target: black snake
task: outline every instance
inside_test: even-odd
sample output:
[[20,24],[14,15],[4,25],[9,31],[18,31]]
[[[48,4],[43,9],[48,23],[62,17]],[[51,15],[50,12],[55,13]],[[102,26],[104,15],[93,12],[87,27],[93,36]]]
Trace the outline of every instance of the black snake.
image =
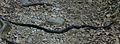
[[102,28],[106,28],[112,25],[114,22],[111,23],[105,26],[96,26],[84,25],[76,26],[72,25],[62,30],[50,30],[43,27],[38,26],[33,24],[28,24],[18,23],[6,20],[2,17],[0,17],[2,20],[7,21],[10,23],[17,25],[24,26],[32,27],[35,28],[43,30],[46,32],[51,33],[63,33],[68,31],[73,28],[79,29],[80,28],[88,27],[93,29]]

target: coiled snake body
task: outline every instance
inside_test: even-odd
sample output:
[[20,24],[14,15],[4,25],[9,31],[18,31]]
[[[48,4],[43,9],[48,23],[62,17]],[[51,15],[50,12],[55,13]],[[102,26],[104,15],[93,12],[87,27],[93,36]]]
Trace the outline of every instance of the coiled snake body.
[[95,26],[85,25],[75,26],[73,25],[66,28],[62,30],[50,30],[43,27],[37,26],[38,25],[28,24],[18,23],[6,20],[4,18],[0,17],[2,20],[7,21],[13,24],[22,26],[26,26],[35,28],[43,30],[46,32],[51,33],[63,33],[68,31],[73,28],[77,28],[76,29],[87,27],[95,29],[100,28],[106,28],[112,25],[114,22],[111,23],[105,26]]

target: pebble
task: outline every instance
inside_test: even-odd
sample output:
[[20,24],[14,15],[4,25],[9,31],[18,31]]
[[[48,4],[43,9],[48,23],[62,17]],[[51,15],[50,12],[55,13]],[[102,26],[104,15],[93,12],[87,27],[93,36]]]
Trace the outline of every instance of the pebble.
[[109,32],[105,32],[107,36],[109,34],[111,34]]
[[87,35],[83,34],[81,35],[84,37]]
[[60,4],[56,4],[55,7],[61,7],[61,5]]
[[86,34],[86,37],[90,37],[90,35],[88,34]]
[[36,18],[36,16],[31,16],[31,18]]
[[2,39],[0,37],[0,42],[2,42]]
[[41,39],[44,41],[47,41],[46,37],[45,39]]
[[112,15],[110,14],[105,15],[108,17],[109,17]]
[[51,25],[51,23],[54,24],[54,23],[57,24],[63,24],[64,23],[64,19],[59,17],[53,18],[51,17],[47,19],[47,23],[48,21]]
[[20,43],[21,39],[20,41],[18,37],[16,40],[17,43]]
[[52,10],[56,10],[57,11],[62,9],[54,7],[53,7]]
[[27,42],[32,42],[33,41],[32,38],[28,38]]
[[60,9],[60,8],[56,8],[57,11],[62,9]]
[[94,35],[94,33],[95,33],[93,29],[92,29],[89,31],[90,35]]
[[117,3],[120,4],[120,1]]

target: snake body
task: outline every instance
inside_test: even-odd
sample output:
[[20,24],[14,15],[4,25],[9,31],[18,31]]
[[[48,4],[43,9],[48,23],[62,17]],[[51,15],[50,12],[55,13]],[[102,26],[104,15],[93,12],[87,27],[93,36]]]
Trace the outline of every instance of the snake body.
[[1,17],[0,17],[2,20],[7,21],[10,23],[21,26],[24,26],[31,27],[43,30],[46,32],[51,33],[64,33],[68,31],[73,28],[79,29],[80,28],[88,27],[94,29],[101,28],[105,28],[109,27],[113,24],[115,23],[113,22],[105,26],[95,26],[85,25],[75,26],[73,25],[69,26],[66,28],[62,30],[53,30],[47,29],[43,27],[38,26],[33,24],[28,24],[18,23],[6,20]]

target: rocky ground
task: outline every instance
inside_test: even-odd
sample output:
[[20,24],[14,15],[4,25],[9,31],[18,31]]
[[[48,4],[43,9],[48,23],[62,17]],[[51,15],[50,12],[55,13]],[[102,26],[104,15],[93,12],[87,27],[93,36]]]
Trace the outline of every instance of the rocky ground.
[[[5,18],[10,20],[11,21],[22,23],[26,23],[38,25],[52,30],[57,28],[62,29],[63,29],[69,26],[70,25],[81,25],[88,24],[94,26],[104,26],[112,22],[112,21],[117,22],[110,27],[106,29],[93,29],[87,28],[73,29],[68,32],[61,34],[48,33],[43,31],[42,30],[30,27],[21,26],[13,25],[11,23],[11,29],[6,36],[10,37],[9,38],[9,39],[21,44],[119,44],[120,42],[120,11],[120,0],[38,0],[30,0],[30,2],[22,2],[24,0],[1,0],[0,3],[0,15],[5,16]],[[22,4],[27,3],[31,3],[39,2],[43,2],[52,4],[54,6],[42,5],[38,5],[26,7],[23,7]],[[0,43],[2,44],[6,44],[7,42],[8,41],[0,40]]]

